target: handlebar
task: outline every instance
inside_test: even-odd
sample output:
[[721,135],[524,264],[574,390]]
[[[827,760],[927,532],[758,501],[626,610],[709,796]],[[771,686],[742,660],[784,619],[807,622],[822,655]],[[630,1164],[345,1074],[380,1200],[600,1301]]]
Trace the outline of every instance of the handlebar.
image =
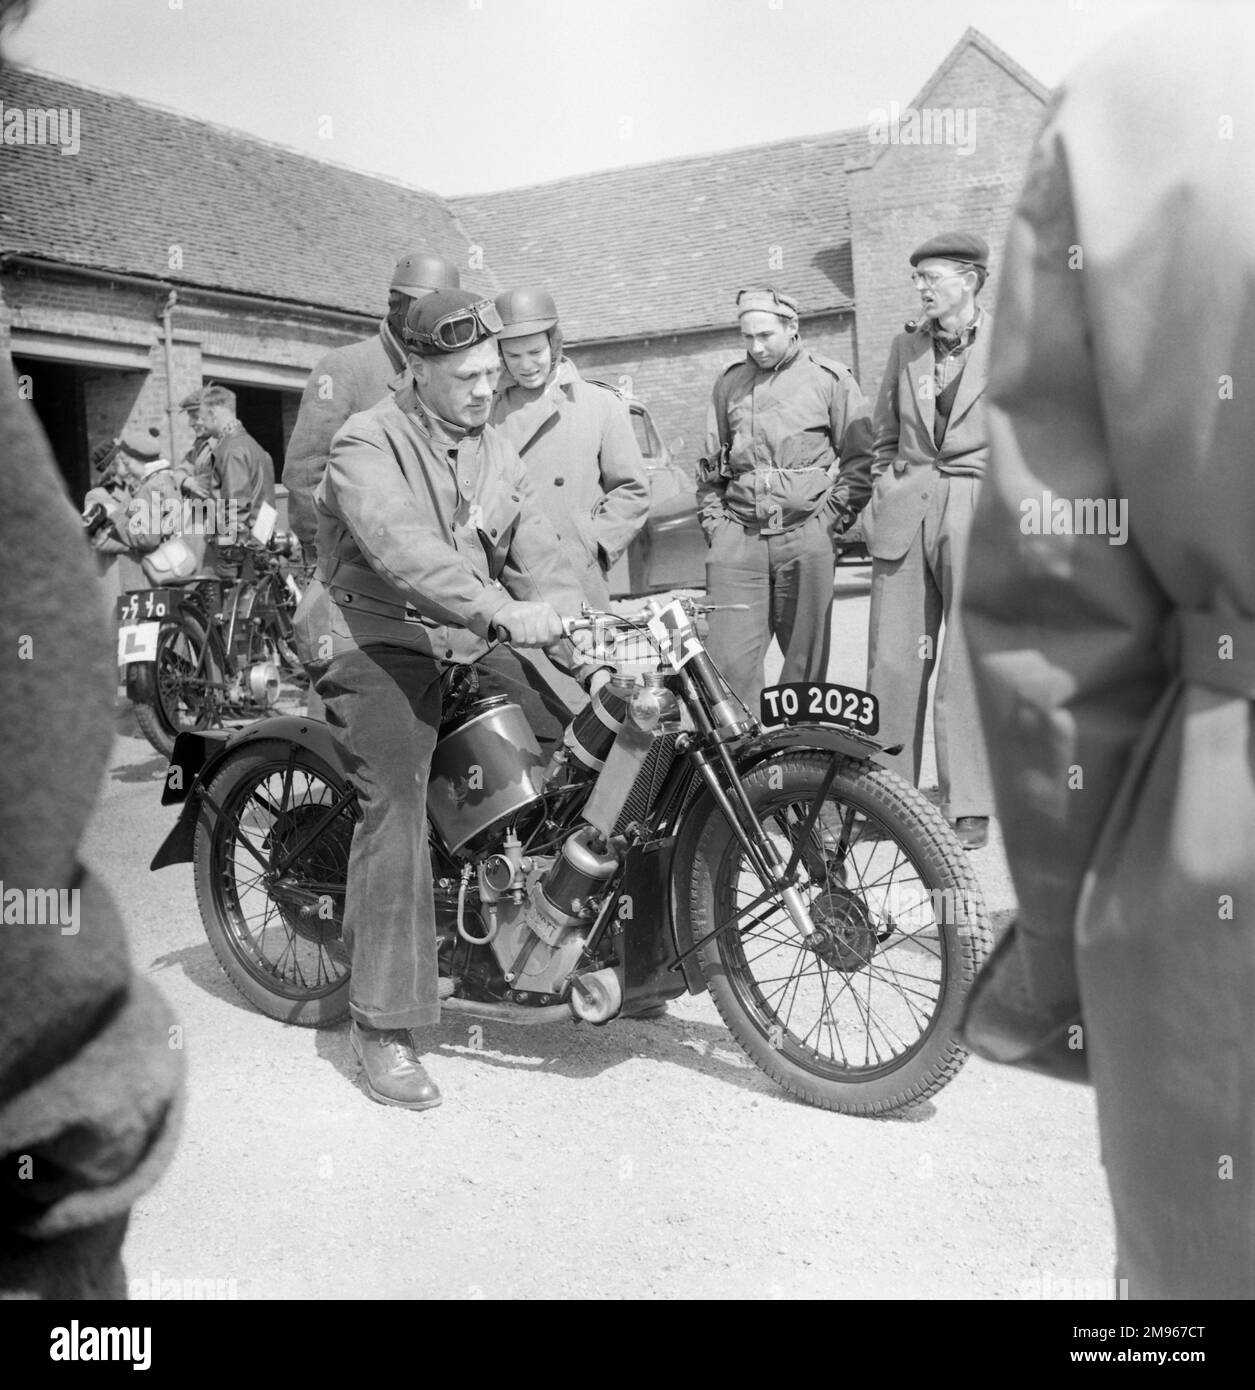
[[[591,610],[587,606],[579,619],[563,619],[564,634],[569,636],[578,631],[605,631],[617,628],[642,629],[667,606],[652,599],[645,607],[633,613],[618,614]],[[684,596],[672,601],[679,603],[689,618],[719,611],[732,611],[749,612],[749,604],[703,604]]]
[[[606,611],[595,610],[585,605],[580,618],[562,618],[563,636],[568,638],[579,632],[589,632],[602,639],[619,630],[641,633],[647,630],[648,622],[670,605],[652,600],[636,612],[618,614]],[[716,605],[700,603],[685,596],[671,601],[680,604],[689,618],[719,611],[749,611],[749,604]],[[511,644],[513,640],[504,625],[493,623],[490,635],[493,647],[504,644]]]

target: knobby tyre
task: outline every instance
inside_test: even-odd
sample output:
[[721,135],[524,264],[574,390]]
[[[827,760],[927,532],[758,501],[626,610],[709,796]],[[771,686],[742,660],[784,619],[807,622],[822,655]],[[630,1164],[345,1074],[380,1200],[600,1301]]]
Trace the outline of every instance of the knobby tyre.
[[[270,1017],[301,1026],[327,1027],[348,1015],[349,957],[342,935],[345,882],[356,812],[342,777],[315,754],[280,740],[266,740],[244,746],[228,757],[207,788],[196,830],[194,860],[198,905],[209,942],[231,983],[251,1004]],[[307,846],[300,842],[318,831]]]
[[700,948],[696,957],[715,1004],[742,1049],[776,1082],[810,1104],[855,1115],[884,1115],[913,1106],[940,1090],[960,1068],[968,1055],[954,1037],[966,994],[991,944],[988,914],[967,857],[943,816],[919,792],[885,769],[842,758],[809,837],[805,825],[832,760],[831,753],[809,752],[784,755],[753,768],[742,778],[756,817],[787,863],[800,844],[800,890],[816,928],[816,941],[804,946],[777,895],[748,911],[766,887],[721,814],[713,810],[698,839],[690,875],[689,915],[695,939],[742,914],[741,920]]

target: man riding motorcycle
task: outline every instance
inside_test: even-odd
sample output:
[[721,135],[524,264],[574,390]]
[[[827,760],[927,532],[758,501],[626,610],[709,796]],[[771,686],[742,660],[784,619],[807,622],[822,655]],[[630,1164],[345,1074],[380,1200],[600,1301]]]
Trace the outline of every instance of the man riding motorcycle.
[[[609,671],[581,659],[563,638],[562,616],[578,617],[582,596],[579,581],[538,501],[522,459],[504,437],[486,426],[500,366],[495,336],[502,323],[492,302],[461,290],[441,290],[411,307],[405,322],[407,377],[395,394],[349,419],[338,433],[315,502],[318,515],[318,575],[297,613],[303,650],[330,661],[317,682],[334,736],[357,789],[363,817],[353,832],[343,924],[352,964],[352,1044],[364,1067],[368,1092],[378,1102],[419,1110],[440,1104],[441,1095],[420,1061],[410,1030],[438,1023],[440,1015],[435,914],[426,822],[426,790],[440,720],[442,663],[471,661],[485,652],[492,630],[504,630],[518,645],[552,647],[555,659],[575,676],[599,685]],[[535,693],[515,652],[500,648],[478,664],[481,694],[506,694],[522,707],[543,749],[556,742],[568,715],[559,701]]]

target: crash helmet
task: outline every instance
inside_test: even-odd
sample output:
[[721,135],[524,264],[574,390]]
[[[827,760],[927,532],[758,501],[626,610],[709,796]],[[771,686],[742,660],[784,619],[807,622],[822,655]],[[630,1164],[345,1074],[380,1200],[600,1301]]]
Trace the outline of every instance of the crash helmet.
[[413,297],[420,297],[441,289],[456,289],[460,287],[459,271],[454,263],[436,254],[424,251],[410,252],[400,259],[395,266],[389,289]]
[[558,324],[558,313],[553,299],[548,292],[533,287],[504,292],[496,297],[496,306],[504,327],[497,336],[503,340],[552,330]]

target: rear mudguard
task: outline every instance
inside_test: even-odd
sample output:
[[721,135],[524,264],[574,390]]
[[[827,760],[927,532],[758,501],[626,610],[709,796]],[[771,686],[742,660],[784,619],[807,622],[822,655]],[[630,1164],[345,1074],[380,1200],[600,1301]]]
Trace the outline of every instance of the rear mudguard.
[[[691,873],[698,840],[711,814],[720,814],[708,789],[703,788],[686,809],[677,828],[671,864],[670,893],[675,950],[669,969],[682,973],[691,993],[700,994],[707,989],[695,953],[676,963],[694,944],[690,903]],[[856,732],[811,723],[768,729],[734,749],[733,759],[741,774],[793,750],[814,750],[848,758],[858,762],[872,763],[878,755],[897,753],[901,745],[885,748],[874,740]]]
[[[226,668],[225,656],[207,604],[198,595],[189,593],[181,596],[179,603],[179,617],[188,612],[203,626],[209,638],[211,658],[216,668],[213,678],[222,679],[221,674]],[[127,699],[132,703],[153,705],[156,694],[156,661],[148,662],[131,662],[126,665],[124,679]],[[178,625],[173,619],[166,619],[168,625]]]
[[130,662],[125,669],[125,681],[126,697],[131,703],[150,705],[154,702],[156,687],[156,662]]
[[183,803],[178,820],[150,863],[151,871],[192,859],[195,828],[204,794],[222,762],[240,747],[259,741],[277,740],[310,751],[347,781],[347,776],[328,726],[322,721],[299,715],[268,716],[236,731],[187,732],[177,735],[162,794],[162,805]]

